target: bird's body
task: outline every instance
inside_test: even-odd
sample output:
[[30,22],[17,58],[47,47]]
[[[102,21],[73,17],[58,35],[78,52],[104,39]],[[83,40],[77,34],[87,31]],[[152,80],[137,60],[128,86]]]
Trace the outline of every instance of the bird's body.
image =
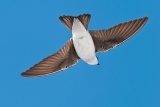
[[79,59],[81,59],[87,63],[87,64],[92,65],[98,64],[98,60],[95,53],[98,52],[104,52],[109,50],[119,45],[130,38],[131,37],[144,26],[148,19],[148,17],[146,17],[119,24],[111,28],[102,30],[89,30],[87,29],[91,15],[89,14],[82,14],[84,15],[74,16],[60,16],[60,20],[72,31],[72,38],[70,38],[66,44],[57,52],[50,56],[44,59],[26,71],[21,74],[22,76],[29,77],[42,76],[57,72],[65,69],[74,65],[78,62]]
[[98,64],[98,62],[97,58],[95,54],[95,47],[91,36],[88,31],[87,31],[83,25],[79,20],[78,18],[74,18],[72,29],[72,35],[74,47],[76,51],[78,56],[84,61],[88,64],[93,65]]

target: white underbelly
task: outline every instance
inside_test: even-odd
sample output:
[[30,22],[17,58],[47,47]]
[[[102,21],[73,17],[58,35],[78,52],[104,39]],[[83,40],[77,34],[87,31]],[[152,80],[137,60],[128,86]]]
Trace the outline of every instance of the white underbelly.
[[95,54],[95,47],[92,39],[90,34],[89,33],[85,28],[81,22],[80,22],[78,18],[74,18],[72,29],[73,42],[74,46],[75,49],[77,54],[82,60],[91,65],[99,64],[98,63],[98,62],[97,58]]
[[74,36],[73,34],[73,43],[78,56],[87,63],[90,64],[88,62],[94,58],[95,56],[96,58],[95,53],[95,49],[93,41],[91,37],[88,37],[91,35],[85,35],[85,36],[80,38],[76,38],[75,34]]

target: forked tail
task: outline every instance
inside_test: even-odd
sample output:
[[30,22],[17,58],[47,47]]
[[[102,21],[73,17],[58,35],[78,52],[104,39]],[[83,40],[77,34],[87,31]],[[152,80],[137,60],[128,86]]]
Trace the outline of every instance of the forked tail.
[[84,15],[74,16],[67,16],[63,15],[65,16],[60,16],[59,18],[71,31],[72,29],[72,27],[74,18],[78,18],[87,30],[88,26],[88,24],[90,20],[91,16],[90,14],[82,14]]

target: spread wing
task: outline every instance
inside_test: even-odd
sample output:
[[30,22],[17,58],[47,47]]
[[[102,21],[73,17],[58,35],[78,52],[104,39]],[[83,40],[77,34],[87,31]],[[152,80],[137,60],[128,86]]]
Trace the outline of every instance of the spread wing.
[[123,23],[122,23],[111,28],[106,30],[100,30],[94,31],[96,30],[90,30],[89,32],[91,35],[93,39],[95,45],[96,51],[97,52],[103,52],[113,48],[122,43],[131,37],[142,28],[147,21],[148,19],[148,17],[143,17],[145,18],[142,18],[131,21]]
[[73,45],[73,40],[71,39],[65,44],[66,45],[62,48],[56,53],[42,60],[42,61],[35,65],[25,72],[24,72],[20,75],[27,77],[41,76],[46,75],[60,71],[65,69],[73,65],[78,62],[79,58],[80,57],[78,57]]
[[60,16],[59,18],[62,22],[63,23],[71,30],[72,30],[73,19],[76,18],[78,18],[87,30],[88,26],[88,24],[90,20],[91,15],[89,14],[82,14],[84,15],[74,16],[67,16],[63,15],[65,16]]

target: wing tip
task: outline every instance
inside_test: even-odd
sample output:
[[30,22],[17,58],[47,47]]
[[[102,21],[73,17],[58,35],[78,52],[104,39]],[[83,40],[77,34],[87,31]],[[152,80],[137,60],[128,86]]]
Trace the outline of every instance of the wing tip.
[[33,77],[30,75],[26,72],[22,72],[20,75],[20,76],[25,77]]
[[148,21],[149,17],[147,16],[144,17],[139,19],[141,19],[145,21],[145,22]]
[[20,75],[20,76],[25,77],[38,77],[36,76],[31,74],[26,71],[27,72],[22,72]]
[[146,16],[143,18],[148,20],[149,18],[150,17]]
[[120,23],[121,24],[127,23],[130,22],[139,21],[143,21],[143,23],[146,23],[148,21],[149,17],[148,16],[144,16],[146,17],[143,17],[129,21],[128,22]]
[[23,72],[19,75],[21,76],[24,77],[32,78],[36,77],[40,77],[51,74],[52,73],[46,74],[33,74],[29,73],[26,71],[27,72]]
[[25,76],[25,73],[24,75],[25,72],[23,72],[19,75],[21,76]]

